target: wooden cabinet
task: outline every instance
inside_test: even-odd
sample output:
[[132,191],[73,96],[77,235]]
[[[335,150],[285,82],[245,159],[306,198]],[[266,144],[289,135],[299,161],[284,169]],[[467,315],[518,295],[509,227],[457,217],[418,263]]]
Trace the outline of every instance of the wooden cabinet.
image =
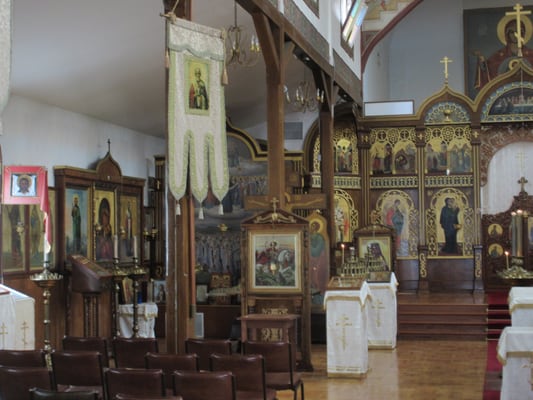
[[[134,258],[144,260],[143,232],[144,224],[143,192],[145,179],[123,176],[119,165],[109,153],[97,163],[94,170],[60,166],[54,168],[58,213],[57,217],[58,225],[56,238],[58,269],[64,273],[70,288],[70,271],[68,260],[68,255],[79,254],[105,268],[112,269],[115,257],[121,267],[133,266]],[[68,289],[67,298],[66,333],[80,336],[87,330],[82,317],[85,313],[84,300],[81,294]],[[91,333],[108,337],[113,335],[111,306],[113,285],[109,285],[109,290],[101,294],[97,311],[91,324],[101,329],[91,329]]]

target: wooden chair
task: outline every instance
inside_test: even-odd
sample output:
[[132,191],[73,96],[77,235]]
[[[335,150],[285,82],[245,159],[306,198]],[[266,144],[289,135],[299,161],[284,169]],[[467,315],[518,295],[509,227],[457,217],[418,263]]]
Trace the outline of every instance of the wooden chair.
[[104,395],[104,385],[102,355],[99,351],[56,351],[51,354],[51,363],[54,382],[58,391],[67,392],[73,391],[88,390],[97,391],[101,399]]
[[264,356],[257,354],[252,355],[236,354],[227,355],[215,353],[210,356],[210,369],[213,371],[231,371],[235,377],[236,383],[236,396],[237,400],[276,400],[276,390],[266,387],[265,366]]
[[115,364],[115,368],[145,368],[145,356],[147,352],[157,353],[159,352],[157,338],[129,338],[117,337],[112,340],[113,354]]
[[243,350],[244,354],[261,354],[265,360],[266,386],[278,390],[292,390],[294,395],[294,400],[297,399],[298,388],[301,388],[301,400],[304,400],[304,385],[301,373],[295,371],[296,365],[293,355],[292,344],[288,342],[276,341],[272,342],[260,341],[245,341],[243,344]]
[[165,397],[164,375],[162,369],[128,368],[108,368],[104,373],[107,400],[115,400],[119,393],[127,395]]
[[53,388],[52,377],[50,372],[47,367],[0,367],[0,399],[5,400],[26,400],[30,399],[30,394],[29,390],[32,388],[38,388],[52,390]]
[[234,375],[228,371],[175,371],[173,374],[174,395],[183,397],[186,400],[236,400],[236,384]]
[[167,390],[167,394],[173,394],[173,384],[172,375],[174,371],[179,370],[199,371],[199,360],[197,354],[179,354],[157,353],[148,353],[145,355],[146,369],[162,369],[165,377],[165,385]]
[[180,396],[175,396],[169,395],[162,397],[156,397],[152,396],[148,397],[141,397],[133,395],[129,395],[121,393],[120,393],[115,396],[115,400],[182,400],[184,399]]
[[104,367],[109,367],[109,351],[108,340],[103,337],[91,337],[69,336],[68,335],[63,337],[62,342],[62,347],[63,351],[99,351],[102,355],[102,362]]
[[200,370],[209,370],[209,361],[210,355],[216,353],[229,355],[232,354],[232,345],[230,339],[202,339],[188,338],[185,342],[185,349],[187,354],[197,354],[199,358],[199,362]]
[[99,400],[99,393],[96,391],[87,390],[89,391],[80,391],[62,392],[55,390],[48,390],[37,388],[31,388],[30,391],[30,400]]
[[0,352],[0,366],[17,367],[46,367],[46,360],[44,351],[40,350],[14,350],[2,349]]

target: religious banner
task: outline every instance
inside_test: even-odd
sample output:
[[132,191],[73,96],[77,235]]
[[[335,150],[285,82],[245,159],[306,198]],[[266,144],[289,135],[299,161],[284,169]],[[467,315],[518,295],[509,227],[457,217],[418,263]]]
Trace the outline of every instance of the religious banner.
[[[12,29],[11,24],[11,19],[12,7],[11,0],[0,0],[0,81],[0,115],[6,107],[8,101],[10,85],[11,63],[11,33]],[[0,122],[0,134],[3,134],[3,127],[1,119]]]
[[[175,19],[167,23],[167,29],[169,60],[168,117],[169,188],[174,197],[178,200],[184,196],[187,184],[187,171],[189,171],[190,188],[195,199],[201,203],[207,198],[210,183],[211,192],[219,202],[219,213],[223,213],[221,202],[228,190],[229,180],[225,123],[225,108],[222,78],[224,71],[224,60],[225,52],[222,31],[180,19]],[[203,219],[203,211],[201,207],[198,218]],[[178,205],[177,214],[181,213]]]

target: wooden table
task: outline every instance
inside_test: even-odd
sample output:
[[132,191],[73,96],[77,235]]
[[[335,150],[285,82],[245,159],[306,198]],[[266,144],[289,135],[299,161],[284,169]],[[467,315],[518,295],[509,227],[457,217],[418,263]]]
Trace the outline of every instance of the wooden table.
[[250,340],[257,340],[258,336],[257,331],[261,329],[281,329],[282,335],[281,340],[293,343],[295,346],[297,344],[296,335],[296,322],[300,315],[292,314],[278,314],[274,315],[270,314],[249,314],[238,318],[241,322],[241,340],[244,341],[248,340],[248,332],[250,329]]

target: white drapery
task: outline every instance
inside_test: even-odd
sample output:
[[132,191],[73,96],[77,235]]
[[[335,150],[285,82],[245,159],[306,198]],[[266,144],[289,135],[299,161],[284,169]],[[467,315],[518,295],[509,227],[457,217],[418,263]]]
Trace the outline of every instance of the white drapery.
[[[212,194],[221,202],[228,190],[229,177],[225,123],[225,114],[224,91],[221,81],[224,70],[224,42],[221,31],[180,19],[167,23],[167,29],[169,57],[168,119],[169,143],[169,187],[174,197],[178,200],[184,196],[187,183],[187,171],[189,171],[190,185],[193,196],[201,203],[207,198],[210,181]],[[201,93],[196,79],[201,79]],[[223,210],[220,203],[219,214]]]

